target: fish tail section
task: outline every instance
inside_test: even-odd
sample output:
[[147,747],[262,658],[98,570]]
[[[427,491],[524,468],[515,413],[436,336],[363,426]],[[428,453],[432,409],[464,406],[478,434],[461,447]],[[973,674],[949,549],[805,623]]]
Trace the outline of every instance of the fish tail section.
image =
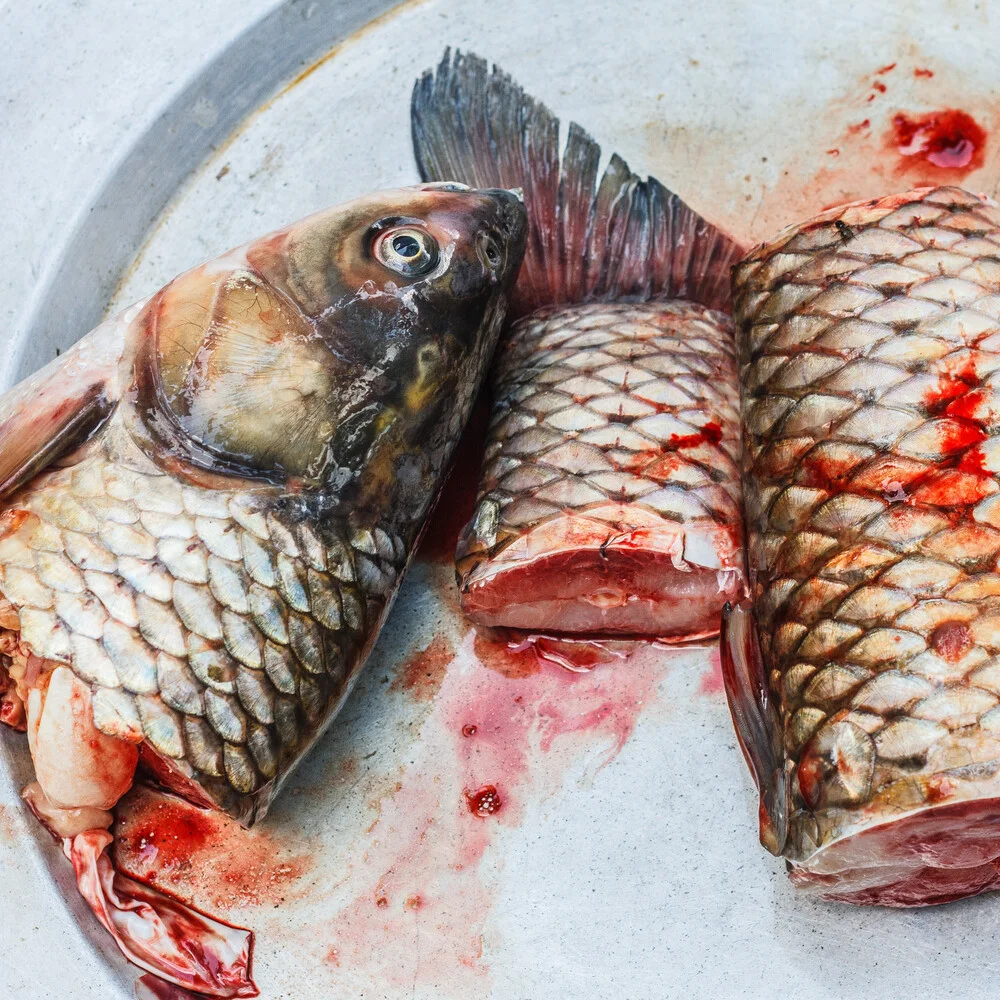
[[781,741],[782,726],[779,714],[769,689],[755,623],[749,608],[727,604],[723,611],[720,644],[723,679],[728,702],[738,740],[760,794],[760,839],[763,846],[773,854],[781,854],[788,836],[788,815],[789,783],[783,760]]
[[546,305],[623,299],[686,299],[714,309],[729,311],[729,272],[745,250],[654,178],[642,179],[615,153],[598,181],[601,148],[577,123],[571,123],[560,161],[560,120],[543,104],[530,97],[508,74],[477,56],[448,49],[436,71],[427,71],[414,87],[411,108],[412,141],[421,175],[425,181],[457,181],[477,187],[521,188],[524,193],[530,226],[528,246],[515,292],[514,318]]

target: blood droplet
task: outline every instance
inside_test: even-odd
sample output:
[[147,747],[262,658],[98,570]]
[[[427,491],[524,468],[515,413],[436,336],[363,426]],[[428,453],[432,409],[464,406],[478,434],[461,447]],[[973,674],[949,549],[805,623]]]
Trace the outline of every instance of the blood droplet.
[[469,811],[480,818],[484,818],[494,815],[502,809],[502,800],[497,789],[494,785],[484,785],[474,792],[467,789],[464,793]]
[[974,644],[970,629],[966,623],[961,621],[949,621],[937,626],[931,636],[931,646],[940,657],[951,663],[959,661],[971,649]]

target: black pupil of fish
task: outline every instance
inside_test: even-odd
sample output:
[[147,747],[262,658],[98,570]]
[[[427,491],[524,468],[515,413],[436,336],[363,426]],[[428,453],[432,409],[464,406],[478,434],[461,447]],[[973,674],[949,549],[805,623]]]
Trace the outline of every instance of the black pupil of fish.
[[394,237],[391,244],[394,251],[402,257],[407,258],[412,258],[418,256],[421,250],[419,241],[413,236],[406,234],[401,234]]

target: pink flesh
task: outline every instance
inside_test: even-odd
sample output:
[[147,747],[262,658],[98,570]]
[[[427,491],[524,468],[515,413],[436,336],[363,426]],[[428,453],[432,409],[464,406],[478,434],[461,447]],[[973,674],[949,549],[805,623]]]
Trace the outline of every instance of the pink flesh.
[[[103,829],[89,829],[63,841],[63,850],[74,866],[79,890],[102,925],[111,933],[123,954],[134,963],[177,987],[173,992],[154,992],[159,986],[149,986],[149,995],[169,1000],[195,995],[224,998],[255,997],[259,993],[250,976],[253,933],[206,916],[186,904],[117,872],[106,850],[114,838]],[[130,765],[119,781],[129,788],[137,757],[135,747],[94,731],[90,700],[70,699],[70,731],[87,752],[75,754],[77,767],[83,765],[85,778],[88,765],[119,767],[118,755],[106,753],[110,746],[126,749]],[[184,792],[193,792],[195,801],[208,802],[197,788],[144,743],[138,755],[159,780]],[[49,828],[42,813],[36,808],[31,788],[43,795],[37,783],[24,793],[26,802],[45,827]],[[12,722],[0,712],[0,721]],[[57,776],[69,780],[71,774]]]
[[250,977],[250,960],[253,938],[251,931],[231,926],[200,913],[189,906],[115,871],[106,850],[113,839],[106,831],[89,831],[64,842],[64,851],[73,863],[79,889],[98,919],[114,938],[124,955],[133,963],[167,981],[201,995],[220,998],[256,997],[260,994]]
[[793,865],[790,875],[794,883],[828,899],[861,905],[905,906],[934,905],[1000,888],[1000,798],[987,798],[935,806],[879,825],[835,842],[810,860],[809,867]]
[[560,632],[647,635],[679,639],[703,638],[717,634],[720,608],[728,601],[737,601],[743,592],[740,574],[699,567],[677,568],[674,555],[663,551],[596,547],[554,553],[499,566],[489,578],[473,582],[462,595],[462,608],[476,624]]

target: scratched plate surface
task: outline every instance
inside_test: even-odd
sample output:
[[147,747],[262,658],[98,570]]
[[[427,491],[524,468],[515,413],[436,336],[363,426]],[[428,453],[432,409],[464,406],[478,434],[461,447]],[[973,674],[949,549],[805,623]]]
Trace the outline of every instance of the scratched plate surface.
[[[756,843],[756,805],[720,691],[715,649],[651,650],[577,674],[477,640],[459,613],[448,552],[476,456],[466,451],[425,550],[415,564],[362,680],[340,717],[260,827],[250,833],[135,792],[120,810],[122,842],[138,871],[257,931],[255,975],[265,998],[637,998],[802,995],[819,998],[966,995],[996,982],[1000,899],[986,897],[925,911],[854,909],[804,900]],[[543,19],[534,0],[468,5],[455,0],[409,3],[349,41],[314,71],[252,116],[188,179],[140,249],[113,305],[139,299],[192,263],[325,205],[374,189],[415,181],[408,136],[408,100],[413,78],[451,42],[493,58],[567,120],[574,117],[638,170],[656,175],[715,221],[753,242],[830,203],[904,188],[921,179],[957,180],[994,194],[1000,175],[990,138],[997,123],[995,60],[972,57],[1000,28],[1000,14],[980,4],[914,2],[893,10],[866,2],[738,4],[557,2]],[[61,855],[29,830],[12,793],[29,772],[22,740],[7,735],[0,787],[10,826],[37,863],[0,890],[8,914],[18,894],[57,890],[66,896],[66,922],[83,921],[86,955],[59,1000],[88,997],[87,968],[124,999],[134,978],[76,899]],[[899,153],[896,115],[917,116],[940,109],[963,109],[985,129],[985,166],[948,169]],[[21,935],[28,958],[45,954],[43,931]],[[488,786],[481,813],[471,811],[468,796]]]

